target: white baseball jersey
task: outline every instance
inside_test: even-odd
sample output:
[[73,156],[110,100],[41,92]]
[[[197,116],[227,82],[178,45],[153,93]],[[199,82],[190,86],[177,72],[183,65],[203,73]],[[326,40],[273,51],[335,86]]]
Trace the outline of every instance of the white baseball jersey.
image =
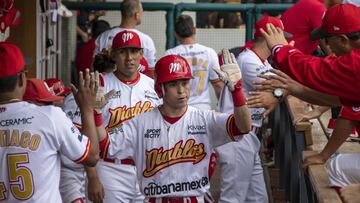
[[[72,93],[65,97],[64,101],[64,105],[62,109],[65,113],[66,115],[73,123],[78,129],[81,129],[81,117],[80,110],[76,103],[75,99]],[[68,167],[73,168],[83,168],[83,165],[81,164],[77,164],[65,156],[61,155],[62,164],[63,164]]]
[[105,127],[108,131],[114,128],[119,127],[121,123],[134,117],[142,113],[148,112],[160,104],[160,100],[157,95],[154,89],[154,81],[146,75],[139,73],[139,81],[132,85],[128,85],[121,81],[116,77],[114,73],[109,73],[104,76],[104,91],[108,92],[112,90],[116,90],[115,94],[110,98],[108,102],[103,109],[103,118]]
[[94,55],[100,53],[103,49],[107,49],[111,48],[113,40],[117,33],[127,30],[132,31],[138,34],[141,41],[141,46],[143,47],[144,51],[144,57],[147,61],[149,65],[150,69],[151,68],[155,67],[156,59],[156,49],[153,41],[151,37],[135,29],[126,29],[118,27],[116,27],[112,29],[104,32],[100,35],[97,38],[95,42],[96,46],[94,51]]
[[141,115],[123,124],[121,128],[115,129],[109,134],[110,141],[105,149],[108,151],[108,156],[120,159],[127,158],[131,158],[136,162],[137,175],[140,182],[140,188],[143,194],[147,197],[173,197],[177,196],[182,197],[187,197],[191,196],[202,197],[209,187],[208,168],[211,154],[215,147],[231,141],[232,134],[230,129],[233,125],[234,119],[233,115],[217,113],[213,111],[205,111],[189,106],[185,114],[176,122],[173,124],[166,122],[157,107],[152,111]]
[[59,191],[60,167],[60,158],[59,153],[78,163],[88,158],[90,143],[86,136],[83,136],[67,117],[60,108],[52,106],[38,106],[25,102],[8,103],[0,105],[0,161],[2,170],[0,170],[0,201],[9,202],[18,202],[22,201],[31,202],[47,202],[62,203]]
[[[111,131],[112,129],[117,128],[125,121],[146,112],[150,111],[155,107],[160,104],[161,101],[158,97],[154,89],[154,80],[140,73],[136,83],[132,84],[127,84],[119,80],[112,72],[104,76],[104,88],[105,92],[110,92],[113,88],[116,92],[110,99],[103,109],[103,114],[104,125],[107,131]],[[115,164],[103,161],[100,161],[97,166],[99,177],[104,187],[105,191],[120,191],[117,199],[125,200],[138,198],[137,192],[141,195],[136,187],[136,172],[134,166],[117,163]],[[116,201],[115,199],[107,201],[110,202]],[[116,173],[116,177],[114,177],[114,173]]]
[[192,76],[195,78],[190,81],[190,96],[188,104],[191,105],[202,104],[206,104],[210,107],[211,102],[210,98],[209,87],[210,81],[220,79],[216,73],[213,69],[215,67],[219,67],[219,63],[217,54],[213,49],[196,43],[197,44],[180,45],[166,51],[165,55],[176,54],[174,55],[179,55],[187,59],[192,71]]
[[[242,78],[242,88],[247,98],[249,93],[249,92],[254,90],[253,82],[262,79],[257,76],[259,74],[271,74],[270,69],[272,69],[271,65],[269,64],[267,60],[263,61],[250,49],[246,49],[240,53],[237,59],[238,64],[241,70]],[[222,91],[218,102],[217,111],[222,112],[233,112],[233,103],[231,93],[226,86]],[[252,116],[252,125],[256,127],[262,127],[262,122],[263,114],[266,110],[263,108],[250,108]]]

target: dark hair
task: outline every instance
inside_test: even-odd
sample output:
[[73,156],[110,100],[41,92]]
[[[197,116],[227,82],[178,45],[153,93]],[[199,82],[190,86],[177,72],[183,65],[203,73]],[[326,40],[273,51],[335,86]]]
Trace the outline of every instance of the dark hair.
[[193,34],[194,23],[192,19],[189,15],[181,15],[177,17],[175,23],[175,31],[178,36],[182,38],[186,38],[192,36]]
[[107,21],[103,20],[97,20],[92,23],[92,38],[95,39],[102,33],[105,31],[110,29],[110,25]]
[[355,41],[359,39],[360,39],[360,31],[355,32],[346,34],[345,34],[350,40]]
[[136,13],[139,8],[140,2],[139,0],[124,0],[121,5],[121,12],[122,18],[128,18],[132,17]]
[[96,55],[95,55],[94,59],[93,66],[94,71],[97,71],[101,73],[103,72],[107,72],[114,69],[115,62],[111,59],[111,56],[107,53],[100,53]]
[[15,74],[7,77],[1,78],[0,79],[0,91],[1,93],[6,92],[10,92],[14,91],[15,88],[17,83],[18,75],[19,74]]

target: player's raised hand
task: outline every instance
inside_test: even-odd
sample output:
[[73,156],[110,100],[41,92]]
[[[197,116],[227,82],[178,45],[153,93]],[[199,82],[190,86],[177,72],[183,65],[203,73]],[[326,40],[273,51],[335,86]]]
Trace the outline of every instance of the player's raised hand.
[[284,34],[280,27],[279,29],[272,24],[270,23],[265,26],[267,26],[267,30],[260,29],[261,32],[267,43],[269,49],[271,50],[274,46],[279,45],[288,45],[288,43],[284,36]]
[[96,98],[96,94],[98,90],[99,86],[99,84],[95,79],[95,75],[94,73],[90,73],[89,69],[86,69],[84,73],[80,71],[79,74],[79,83],[78,90],[74,85],[70,85],[75,98],[76,102],[80,109],[82,108],[86,108],[93,109],[95,104]]
[[235,56],[226,49],[222,49],[222,55],[223,65],[221,65],[220,69],[218,68],[214,68],[214,71],[218,74],[220,79],[227,85],[230,91],[234,91],[234,86],[237,82],[241,80],[241,72],[236,60]]

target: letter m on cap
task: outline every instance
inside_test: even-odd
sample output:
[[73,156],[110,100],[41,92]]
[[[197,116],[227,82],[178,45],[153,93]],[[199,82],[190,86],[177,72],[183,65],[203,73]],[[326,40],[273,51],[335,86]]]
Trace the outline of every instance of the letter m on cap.
[[129,40],[130,40],[135,36],[131,33],[126,32],[122,35],[122,39],[124,43]]
[[169,66],[169,71],[170,73],[177,72],[180,70],[181,64],[179,63],[171,63]]

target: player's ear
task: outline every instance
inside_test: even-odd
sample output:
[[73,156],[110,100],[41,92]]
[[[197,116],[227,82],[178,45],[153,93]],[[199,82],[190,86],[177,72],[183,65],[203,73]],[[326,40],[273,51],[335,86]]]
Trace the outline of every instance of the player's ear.
[[196,33],[196,28],[194,27],[193,26],[192,31],[193,35],[197,34]]

